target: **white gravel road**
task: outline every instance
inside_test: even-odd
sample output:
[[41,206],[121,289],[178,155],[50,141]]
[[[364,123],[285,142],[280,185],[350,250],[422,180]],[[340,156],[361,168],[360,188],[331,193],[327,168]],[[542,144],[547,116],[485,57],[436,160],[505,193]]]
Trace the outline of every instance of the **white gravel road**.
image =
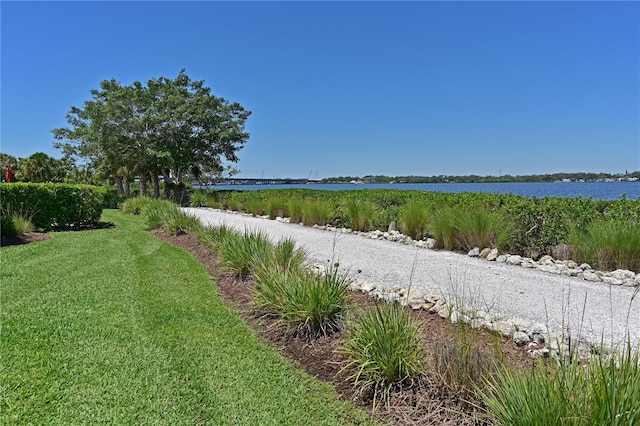
[[195,216],[205,225],[219,226],[223,224],[242,230],[246,229],[263,231],[275,242],[285,237],[290,237],[306,250],[312,263],[326,263],[332,259],[340,263],[340,267],[355,274],[359,271],[358,278],[373,283],[416,288],[429,292],[455,296],[466,304],[491,313],[545,324],[553,331],[569,330],[574,335],[580,332],[581,336],[595,343],[603,342],[609,346],[615,346],[629,339],[635,347],[640,343],[640,295],[632,300],[634,288],[594,283],[575,278],[485,260],[451,252],[425,249],[383,240],[374,240],[355,235],[327,231],[211,209],[187,208],[188,213]]

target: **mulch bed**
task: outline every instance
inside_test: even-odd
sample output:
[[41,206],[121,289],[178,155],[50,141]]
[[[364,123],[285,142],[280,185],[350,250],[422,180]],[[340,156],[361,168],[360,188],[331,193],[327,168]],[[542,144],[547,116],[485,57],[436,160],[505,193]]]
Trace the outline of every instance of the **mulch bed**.
[[[257,312],[250,303],[255,283],[250,280],[243,280],[227,274],[220,266],[217,255],[198,242],[195,237],[188,235],[170,236],[158,231],[158,238],[189,251],[204,264],[220,289],[224,301],[239,311],[245,320],[263,340],[278,350],[296,365],[317,378],[333,386],[342,398],[373,412],[372,395],[360,394],[348,379],[350,371],[342,371],[345,358],[337,352],[341,343],[341,332],[315,339],[298,337],[278,326],[276,321]],[[387,405],[380,406],[374,412],[377,417],[386,422],[402,425],[482,425],[492,423],[489,415],[473,404],[440,389],[426,376],[418,385],[394,392]],[[437,315],[422,311],[411,311],[422,324],[423,341],[428,347],[435,342],[447,340],[452,332],[451,324]],[[522,367],[530,365],[531,361],[525,349],[515,347],[511,340],[498,338],[489,332],[480,332],[478,337],[483,344],[494,345],[498,342],[508,363]],[[368,309],[380,303],[371,296],[354,291],[351,295],[357,309]]]
[[0,238],[0,246],[18,245],[32,243],[46,240],[52,237],[50,234],[44,233],[28,232],[12,237],[2,235]]

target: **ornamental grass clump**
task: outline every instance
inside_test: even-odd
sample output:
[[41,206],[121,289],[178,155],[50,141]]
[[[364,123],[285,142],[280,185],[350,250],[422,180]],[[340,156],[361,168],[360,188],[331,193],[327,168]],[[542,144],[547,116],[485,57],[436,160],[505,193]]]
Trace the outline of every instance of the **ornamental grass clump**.
[[500,367],[495,375],[489,378],[484,389],[478,391],[487,407],[502,425],[521,425],[544,426],[552,424],[557,425],[640,425],[640,411],[637,406],[640,399],[640,358],[637,349],[633,350],[629,344],[623,352],[612,356],[605,355],[603,351],[586,363],[574,355],[562,361],[535,365],[529,370],[518,370],[504,366]]
[[282,218],[286,217],[289,213],[288,212],[287,201],[283,199],[279,198],[272,198],[267,201],[266,211],[269,217],[272,221],[278,217],[282,217]]
[[366,232],[371,231],[376,209],[374,204],[368,202],[358,202],[354,200],[350,200],[346,205],[348,217],[348,225],[350,229],[362,232]]
[[429,214],[425,206],[416,202],[410,202],[405,205],[400,214],[399,223],[400,230],[403,234],[407,235],[416,240],[419,240],[427,236],[429,219]]
[[226,240],[230,238],[239,238],[241,234],[229,226],[223,224],[215,227],[201,227],[197,235],[199,241],[209,248],[217,252],[220,252]]
[[264,204],[262,200],[252,197],[247,200],[245,204],[245,208],[246,212],[254,216],[263,216],[266,210]]
[[142,197],[137,197],[129,198],[122,203],[120,208],[124,213],[136,215],[141,215],[143,210],[154,200],[149,197],[140,196]]
[[365,312],[359,321],[349,327],[341,353],[345,355],[348,360],[344,368],[352,368],[356,370],[350,378],[361,392],[373,391],[374,408],[378,402],[387,401],[393,389],[412,385],[424,371],[425,365],[425,354],[422,344],[419,331],[420,324],[412,318],[409,311],[396,304],[382,304]]
[[298,224],[302,222],[303,212],[303,201],[298,198],[291,198],[287,204],[290,221],[290,223],[294,223]]
[[199,222],[197,218],[186,213],[175,206],[171,206],[174,208],[168,208],[162,212],[161,223],[162,223],[162,227],[167,234],[172,235],[178,235],[187,234],[196,231],[200,226]]
[[451,209],[446,209],[436,214],[432,225],[432,232],[439,246],[447,250],[469,251],[475,247],[482,249],[486,247],[495,248],[506,248],[510,243],[513,233],[513,228],[510,222],[506,220],[498,213],[480,209],[472,211],[468,210],[455,211]]
[[[171,201],[140,197],[142,200],[138,202],[134,202],[133,205],[134,211],[138,211],[143,218],[147,229],[151,230],[160,228],[164,226],[166,218],[179,209]],[[123,203],[123,209],[126,207]],[[134,200],[135,198],[126,201]]]
[[268,258],[270,253],[273,248],[266,234],[260,231],[252,231],[246,230],[241,234],[230,233],[220,242],[219,251],[222,265],[226,270],[235,275],[243,278],[255,272],[257,267],[263,259]]
[[189,205],[192,207],[204,207],[208,205],[209,197],[206,191],[201,189],[197,189],[192,193],[190,195],[190,201]]
[[350,304],[348,294],[349,279],[335,268],[326,274],[317,274],[302,268],[295,268],[283,270],[272,264],[257,271],[256,276],[257,286],[253,303],[260,309],[277,318],[296,335],[311,338],[330,334],[343,328],[346,314]]
[[633,223],[622,224],[597,221],[588,225],[585,230],[581,231],[574,227],[570,232],[569,240],[574,249],[576,262],[585,262],[597,269],[605,270],[624,269],[635,271],[640,271],[640,225]]
[[[500,341],[496,340],[496,346],[487,345],[479,339],[479,332],[464,324],[456,324],[449,337],[435,342],[430,346],[431,378],[442,394],[456,396],[468,401],[475,398],[475,389],[484,384],[486,378],[494,374],[496,367],[504,357],[499,348]],[[497,335],[496,339],[501,339]]]
[[317,225],[324,226],[329,222],[332,210],[331,205],[327,201],[321,200],[307,200],[302,205],[302,221],[305,226],[310,226]]

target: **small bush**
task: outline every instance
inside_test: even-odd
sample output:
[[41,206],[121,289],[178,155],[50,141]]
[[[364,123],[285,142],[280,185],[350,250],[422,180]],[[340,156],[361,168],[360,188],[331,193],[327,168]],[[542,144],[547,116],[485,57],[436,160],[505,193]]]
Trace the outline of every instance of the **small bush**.
[[171,235],[180,235],[190,233],[197,230],[200,225],[198,219],[186,213],[174,205],[173,208],[164,210],[161,220],[164,231]]
[[207,206],[208,199],[208,195],[207,192],[201,189],[196,190],[190,194],[190,201],[189,205],[192,207],[203,207]]
[[147,207],[154,199],[147,197],[142,197],[133,197],[126,200],[122,203],[120,208],[123,212],[127,214],[140,215],[145,207]]
[[293,198],[288,201],[288,210],[290,219],[290,223],[294,223],[298,224],[302,222],[303,214],[303,202],[299,199]]
[[244,234],[238,234],[230,233],[219,243],[220,251],[221,263],[223,267],[233,274],[240,277],[245,277],[254,272],[257,266],[269,257],[272,247],[265,233],[257,231],[251,231],[245,230]]
[[272,198],[267,201],[267,206],[266,210],[269,217],[272,220],[276,219],[276,217],[287,217],[289,213],[288,212],[287,202],[280,198]]
[[399,226],[402,233],[409,236],[414,239],[419,240],[427,236],[429,216],[428,212],[425,206],[419,203],[413,202],[409,202],[401,211]]
[[9,237],[13,237],[19,234],[15,224],[12,216],[8,215],[0,215],[0,235]]
[[302,205],[302,221],[305,226],[310,226],[317,225],[324,226],[329,222],[331,215],[331,206],[326,201],[320,200],[307,200]]
[[430,348],[434,382],[443,394],[457,396],[467,400],[474,396],[474,389],[483,385],[486,379],[495,372],[496,365],[502,360],[503,356],[499,349],[499,345],[491,347],[480,341],[477,331],[464,324],[456,325],[451,337],[433,343]]
[[419,332],[419,324],[411,317],[410,312],[395,304],[382,304],[371,310],[366,311],[359,322],[349,327],[344,345],[341,351],[349,360],[344,368],[353,367],[356,371],[352,377],[355,386],[360,387],[361,391],[373,390],[375,407],[377,401],[386,401],[394,387],[411,384],[424,370],[425,354],[422,345]]
[[606,223],[597,221],[589,224],[583,233],[575,227],[571,230],[569,238],[575,252],[575,260],[580,263],[585,262],[591,264],[594,268],[603,270],[626,269],[640,272],[640,224],[626,224]]
[[640,424],[640,412],[637,405],[640,398],[640,356],[629,346],[622,354],[611,357],[601,354],[586,364],[573,355],[569,361],[551,363],[550,367],[543,364],[534,366],[528,371],[516,370],[504,366],[498,369],[497,374],[489,379],[486,388],[478,391],[486,405],[501,424],[508,425],[633,425]]
[[263,201],[255,198],[249,198],[245,204],[245,208],[246,212],[251,214],[254,216],[263,216],[265,213],[265,209]]
[[347,204],[348,221],[348,225],[350,229],[362,232],[367,232],[371,230],[375,214],[375,207],[372,203],[366,202],[359,202],[351,199]]
[[313,337],[329,334],[335,331],[342,329],[346,313],[349,305],[348,292],[349,281],[347,277],[338,273],[337,268],[324,275],[316,274],[300,268],[284,270],[273,266],[260,269],[256,274],[257,286],[254,303],[257,307],[279,318],[298,335]]
[[459,210],[447,209],[436,214],[432,227],[434,237],[440,246],[447,250],[453,250],[468,251],[476,247],[481,249],[486,247],[499,248],[504,248],[508,246],[511,240],[512,232],[512,226],[499,214],[480,209],[474,210]]
[[199,241],[217,252],[221,252],[222,249],[226,240],[232,238],[239,238],[240,234],[232,228],[225,225],[210,228],[208,227],[202,227],[199,229],[197,234]]

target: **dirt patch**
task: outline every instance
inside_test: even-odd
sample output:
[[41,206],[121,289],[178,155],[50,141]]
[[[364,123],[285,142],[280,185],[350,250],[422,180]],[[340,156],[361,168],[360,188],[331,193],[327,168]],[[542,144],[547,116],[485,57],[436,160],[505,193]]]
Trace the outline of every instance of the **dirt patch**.
[[29,232],[18,235],[14,237],[4,236],[4,235],[0,237],[0,246],[6,246],[26,244],[47,240],[47,239],[51,238],[51,234],[43,233]]
[[[371,411],[372,407],[372,396],[359,394],[348,379],[352,372],[343,370],[345,358],[337,352],[341,344],[342,334],[338,333],[312,340],[296,337],[280,327],[276,321],[257,312],[250,303],[255,285],[254,281],[238,279],[226,273],[220,266],[217,255],[198,242],[195,237],[187,235],[171,236],[157,232],[158,238],[189,251],[204,264],[217,284],[226,303],[239,310],[247,323],[254,328],[261,338],[279,351],[296,365],[315,377],[332,385],[341,397]],[[374,414],[383,421],[401,425],[483,425],[492,423],[490,416],[471,402],[447,392],[435,385],[436,381],[425,377],[418,385],[394,393],[387,405],[377,409]],[[452,333],[452,324],[436,315],[423,311],[411,311],[413,315],[422,323],[423,342],[428,346],[448,340]],[[511,340],[499,338],[489,332],[482,332],[476,337],[487,347],[498,345],[508,364],[522,367],[530,365],[531,361],[525,349],[515,347]],[[381,302],[366,294],[353,291],[352,296],[356,311],[370,308]]]

